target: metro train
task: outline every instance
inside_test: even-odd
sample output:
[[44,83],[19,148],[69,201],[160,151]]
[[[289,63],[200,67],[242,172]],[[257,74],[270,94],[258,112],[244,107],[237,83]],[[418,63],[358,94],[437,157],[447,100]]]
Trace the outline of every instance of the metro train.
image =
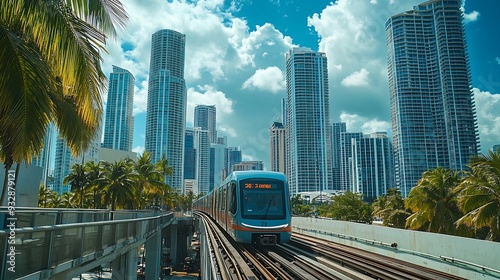
[[268,171],[236,171],[232,173],[215,189],[193,203],[193,210],[205,212],[215,219],[220,226],[234,239],[238,242],[259,245],[275,245],[289,242],[291,237],[291,210],[288,184],[283,173]]

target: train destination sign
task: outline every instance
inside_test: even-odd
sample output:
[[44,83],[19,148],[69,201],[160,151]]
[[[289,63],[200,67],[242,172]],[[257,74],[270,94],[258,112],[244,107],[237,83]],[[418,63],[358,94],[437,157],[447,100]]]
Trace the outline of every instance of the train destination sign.
[[276,188],[275,184],[265,183],[245,183],[245,189],[271,189]]

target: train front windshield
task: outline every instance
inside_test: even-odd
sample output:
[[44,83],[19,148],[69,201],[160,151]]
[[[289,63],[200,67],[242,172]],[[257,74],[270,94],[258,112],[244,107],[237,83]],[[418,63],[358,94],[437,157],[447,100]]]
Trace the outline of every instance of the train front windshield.
[[240,194],[241,202],[241,214],[243,218],[250,219],[260,219],[271,220],[284,219],[286,216],[286,208],[284,188],[284,184],[282,181],[265,179],[249,179],[240,181],[241,196]]

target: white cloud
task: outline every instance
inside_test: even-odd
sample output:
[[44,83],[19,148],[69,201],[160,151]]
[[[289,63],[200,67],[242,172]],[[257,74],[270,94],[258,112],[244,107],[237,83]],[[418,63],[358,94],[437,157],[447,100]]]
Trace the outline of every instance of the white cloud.
[[187,122],[193,124],[194,113],[194,109],[196,105],[215,105],[216,107],[217,121],[219,122],[225,118],[229,115],[233,114],[233,101],[227,98],[224,92],[218,91],[213,87],[209,85],[202,86],[198,86],[197,90],[193,88],[189,88],[187,91],[188,100],[187,103]]
[[469,13],[464,13],[464,22],[467,23],[477,21],[480,15],[481,14],[477,11],[473,11]]
[[132,152],[134,152],[138,154],[139,155],[143,153],[145,149],[145,147],[141,146],[136,146],[138,147],[134,147],[132,150]]
[[147,108],[147,98],[148,94],[147,89],[147,80],[143,80],[139,87],[136,86],[134,90],[134,99],[133,114],[135,115],[146,112]]
[[351,74],[343,79],[341,83],[342,85],[346,87],[367,86],[369,85],[368,78],[369,72],[365,69],[364,68],[359,71],[356,71]]
[[361,132],[367,134],[377,132],[389,132],[391,125],[389,122],[380,120],[376,118],[372,119],[358,115],[354,114],[349,114],[345,112],[340,113],[340,121],[346,123],[346,128],[347,132]]
[[247,80],[243,84],[242,88],[245,89],[253,89],[253,88],[274,93],[276,93],[285,89],[285,83],[284,76],[281,70],[277,66],[273,66],[265,69],[257,69],[253,75]]
[[482,92],[477,88],[473,88],[474,97],[476,105],[476,111],[478,122],[481,146],[481,152],[486,153],[494,144],[500,144],[500,94],[493,94],[489,92]]

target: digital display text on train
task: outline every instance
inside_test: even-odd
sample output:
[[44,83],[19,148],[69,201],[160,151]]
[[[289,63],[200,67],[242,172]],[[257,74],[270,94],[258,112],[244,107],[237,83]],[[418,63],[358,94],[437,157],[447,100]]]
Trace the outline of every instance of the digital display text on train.
[[275,184],[265,183],[245,183],[245,189],[271,189],[276,188]]

